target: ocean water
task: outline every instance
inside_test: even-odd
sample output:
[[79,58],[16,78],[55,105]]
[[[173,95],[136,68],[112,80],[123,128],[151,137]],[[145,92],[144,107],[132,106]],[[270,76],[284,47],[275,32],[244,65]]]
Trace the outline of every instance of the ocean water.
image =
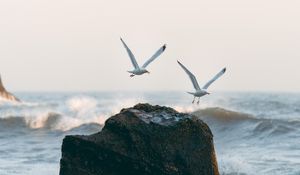
[[60,152],[62,141],[65,135],[74,134],[91,134],[99,131],[108,117],[119,112],[122,108],[134,106],[137,102],[164,105],[172,107],[181,112],[189,112],[199,116],[209,125],[213,133],[219,168],[221,174],[226,175],[255,175],[259,174],[268,175],[300,175],[300,94],[295,93],[217,92],[202,98],[199,106],[191,104],[192,96],[183,92],[99,92],[77,93],[32,93],[16,93],[24,102],[20,104],[0,100],[0,175],[57,175],[59,171]]

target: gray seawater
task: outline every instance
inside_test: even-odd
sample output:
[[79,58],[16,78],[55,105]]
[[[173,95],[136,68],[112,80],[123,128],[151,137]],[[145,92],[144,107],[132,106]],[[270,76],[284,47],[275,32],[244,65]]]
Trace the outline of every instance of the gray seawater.
[[174,108],[181,112],[192,112],[196,115],[201,115],[203,120],[208,123],[214,135],[214,139],[220,172],[225,175],[251,174],[282,175],[300,175],[300,94],[294,93],[274,93],[216,92],[203,98],[199,106],[191,104],[192,96],[183,92],[99,92],[77,93],[22,93],[15,93],[25,102],[18,104],[0,101],[0,175],[57,175],[59,170],[60,151],[62,140],[66,134],[91,134],[99,131],[108,117],[119,112],[122,108],[130,107],[139,102],[145,102],[153,104],[166,105]]

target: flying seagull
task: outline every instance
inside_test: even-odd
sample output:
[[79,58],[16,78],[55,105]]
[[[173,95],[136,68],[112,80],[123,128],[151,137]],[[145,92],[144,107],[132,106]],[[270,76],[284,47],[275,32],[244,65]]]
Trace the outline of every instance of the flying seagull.
[[136,75],[141,75],[145,73],[150,73],[146,68],[149,64],[162,54],[165,50],[166,48],[166,44],[162,46],[159,50],[157,50],[155,54],[142,65],[142,67],[139,66],[135,58],[135,57],[131,51],[121,37],[120,39],[124,46],[130,58],[134,68],[134,70],[127,72],[131,73],[130,77],[132,77]]
[[177,61],[178,63],[188,75],[192,82],[195,90],[197,91],[193,92],[187,92],[195,97],[194,98],[192,102],[193,104],[194,102],[196,97],[198,97],[198,101],[197,104],[199,104],[200,98],[201,97],[205,95],[210,94],[207,90],[208,87],[216,80],[225,73],[226,69],[227,68],[224,68],[209,81],[201,88],[200,87],[195,76],[182,64],[178,61]]
[[3,85],[1,79],[1,74],[0,76],[0,98],[1,98],[12,101],[19,102],[20,102],[20,100],[12,94],[10,92],[6,91],[6,90]]

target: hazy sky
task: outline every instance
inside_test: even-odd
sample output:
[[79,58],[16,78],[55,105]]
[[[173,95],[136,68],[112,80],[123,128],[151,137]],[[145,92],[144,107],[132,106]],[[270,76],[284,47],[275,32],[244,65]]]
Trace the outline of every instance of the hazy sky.
[[[177,58],[196,75],[201,86],[223,67],[227,66],[227,73],[211,86],[211,90],[237,90],[246,91],[250,90],[273,91],[300,91],[300,0],[292,0],[186,0],[182,1],[166,0],[152,0],[148,1],[136,0],[109,1],[97,0],[0,0],[0,73],[7,88],[11,91],[66,91],[111,90],[178,90],[187,91],[193,89],[190,80],[176,62]],[[131,78],[126,71],[133,69],[128,56],[119,39],[121,35],[135,55],[140,65],[154,53],[162,44],[167,43],[167,51],[149,66],[150,75]]]

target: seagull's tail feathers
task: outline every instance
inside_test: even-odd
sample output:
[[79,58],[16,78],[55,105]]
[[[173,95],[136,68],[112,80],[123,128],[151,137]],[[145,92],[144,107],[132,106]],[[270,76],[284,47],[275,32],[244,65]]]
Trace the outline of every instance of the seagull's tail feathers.
[[189,94],[194,95],[196,93],[190,92],[186,92]]

